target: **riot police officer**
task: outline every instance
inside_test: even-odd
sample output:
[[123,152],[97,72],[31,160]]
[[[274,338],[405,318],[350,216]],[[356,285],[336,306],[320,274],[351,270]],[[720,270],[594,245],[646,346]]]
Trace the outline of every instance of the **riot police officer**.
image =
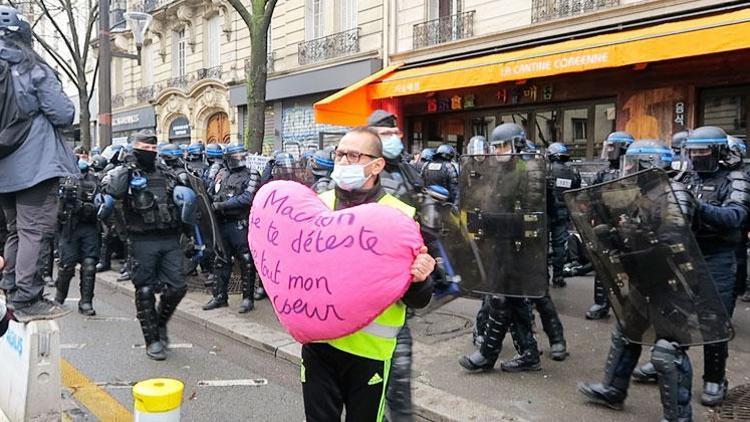
[[158,156],[166,166],[172,170],[177,172],[181,171],[185,171],[185,166],[182,157],[182,152],[179,145],[175,144],[165,144],[158,153]]
[[82,173],[81,178],[67,178],[61,183],[58,219],[60,224],[59,239],[59,248],[60,260],[56,283],[56,290],[55,301],[62,305],[67,297],[71,280],[74,275],[76,265],[80,263],[80,299],[78,305],[79,313],[89,316],[97,314],[92,305],[95,284],[96,266],[99,255],[99,237],[97,217],[98,210],[95,199],[99,189],[99,179],[91,172],[87,161],[79,160],[79,167]]
[[220,170],[224,168],[224,153],[221,145],[212,143],[206,146],[204,153],[207,166],[204,171],[203,177],[207,190],[211,190],[213,186],[213,183]]
[[[680,344],[679,334],[671,327],[672,321],[661,321],[653,315],[669,311],[674,305],[672,300],[679,301],[678,290],[670,291],[646,290],[650,295],[649,306],[658,307],[653,311],[649,309],[639,309],[631,315],[617,315],[630,326],[629,331],[640,331],[639,335],[653,328],[656,341],[652,351],[650,362],[658,374],[664,422],[692,421],[692,412],[690,403],[692,380],[692,367],[684,344]],[[605,365],[603,383],[585,383],[578,386],[579,391],[594,403],[620,410],[626,398],[631,374],[637,364],[642,348],[641,344],[630,340],[624,335],[623,326],[619,320],[615,325],[611,338],[612,342]],[[666,211],[676,216],[665,215],[661,219],[661,226],[656,230],[648,228],[649,236],[656,236],[657,242],[653,239],[647,244],[638,243],[637,222],[620,223],[617,229],[611,226],[611,230],[596,230],[601,233],[608,233],[614,230],[633,230],[633,234],[612,235],[612,239],[624,239],[633,245],[620,246],[621,240],[612,240],[617,246],[609,247],[613,254],[624,248],[631,248],[637,251],[650,250],[656,255],[669,248],[668,244],[674,236],[670,224],[682,229],[686,219],[689,227],[693,215],[701,212],[687,188],[680,183],[673,182],[669,195],[674,190],[674,200],[667,200]],[[627,175],[654,167],[669,170],[673,159],[673,152],[663,142],[654,140],[639,140],[631,144],[625,155],[623,173]],[[642,295],[648,287],[640,284],[629,285],[629,291]],[[639,271],[628,261],[622,264],[622,272]],[[655,243],[665,243],[665,247],[651,247]],[[598,228],[608,224],[596,222]],[[623,214],[620,219],[631,217]],[[669,265],[662,262],[656,265]]]
[[[596,175],[594,180],[594,184],[602,183],[620,178],[620,158],[624,156],[628,146],[634,142],[633,136],[626,132],[618,131],[609,134],[603,145],[602,157],[608,160],[609,164],[608,168],[600,170]],[[610,307],[606,292],[601,282],[595,275],[594,282],[594,303],[585,314],[587,319],[595,320],[604,318],[608,316]]]
[[552,282],[553,287],[565,287],[565,282],[562,274],[565,258],[565,247],[569,234],[568,229],[569,213],[562,194],[568,190],[581,188],[581,177],[577,169],[568,164],[570,157],[568,149],[564,144],[556,142],[549,145],[547,152],[549,164],[547,186],[547,192],[548,198],[547,203],[550,229],[551,259],[553,273]]
[[[506,334],[510,330],[518,353],[514,358],[501,364],[501,370],[508,372],[537,371],[541,370],[541,362],[537,343],[532,331],[532,316],[529,302],[525,298],[496,295],[489,298],[489,321],[485,330],[485,337],[479,349],[470,355],[461,357],[458,362],[463,368],[471,372],[487,371],[493,368],[500,354],[503,340]],[[511,156],[503,157],[508,154],[529,152],[525,131],[519,125],[512,123],[505,123],[496,127],[491,134],[490,143],[494,150],[498,160],[512,160]]]
[[204,154],[205,148],[202,142],[191,143],[187,148],[185,161],[186,163],[187,169],[201,178],[207,166],[206,162],[204,160]]
[[455,153],[452,147],[446,144],[438,146],[431,162],[422,167],[421,173],[425,186],[437,185],[443,187],[449,191],[448,202],[455,203],[458,197],[458,173],[456,168],[452,163]]
[[312,190],[319,194],[328,190],[333,189],[335,185],[330,176],[334,166],[333,154],[334,148],[332,147],[326,147],[326,148],[316,151],[311,161],[311,169],[316,180],[312,187]]
[[99,176],[103,177],[102,173],[109,162],[101,155],[93,155],[91,163],[91,168],[95,175],[99,177]]
[[[146,346],[146,355],[153,360],[166,360],[165,350],[169,344],[167,324],[187,290],[183,272],[183,253],[180,243],[180,228],[191,237],[193,227],[186,227],[196,216],[187,214],[186,210],[194,208],[195,192],[180,183],[174,172],[157,162],[156,136],[152,130],[142,130],[133,135],[133,160],[110,171],[101,184],[103,192],[123,202],[124,215],[131,244],[132,278],[135,289],[135,303]],[[161,297],[157,307],[156,295],[160,290]]]
[[[378,109],[368,117],[367,126],[377,132],[381,140],[382,154],[386,164],[384,171],[380,175],[380,182],[384,190],[407,204],[421,208],[430,206],[423,201],[431,201],[430,195],[420,195],[425,186],[417,168],[409,164],[409,159],[403,152],[402,134],[398,127],[397,118],[393,113]],[[413,412],[412,408],[411,391],[412,336],[407,322],[402,327],[397,337],[397,344],[393,359],[393,367],[387,393],[388,405],[391,411],[391,416],[396,420],[411,420]]]
[[[224,241],[228,255],[233,257],[240,264],[243,297],[239,312],[244,313],[251,311],[254,307],[255,268],[249,249],[247,238],[248,234],[248,217],[253,198],[260,185],[260,175],[255,171],[248,168],[245,164],[246,150],[243,144],[235,143],[227,146],[224,151],[226,167],[217,175],[213,190],[209,191],[213,201],[213,208],[219,221],[221,236]],[[232,268],[229,262],[224,263],[216,262],[215,267],[217,279],[212,298],[202,309],[211,310],[228,306],[228,285]]]
[[428,163],[432,162],[435,152],[435,148],[425,148],[420,152],[419,159],[415,165],[421,174]]

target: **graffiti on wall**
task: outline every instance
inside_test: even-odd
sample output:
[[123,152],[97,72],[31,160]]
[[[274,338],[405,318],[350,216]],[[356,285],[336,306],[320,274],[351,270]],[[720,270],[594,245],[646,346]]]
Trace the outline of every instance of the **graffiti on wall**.
[[282,125],[281,136],[283,142],[297,142],[302,145],[318,142],[320,132],[345,132],[348,127],[324,124],[319,124],[315,122],[312,104],[300,104],[296,103],[291,107],[284,107],[282,113]]

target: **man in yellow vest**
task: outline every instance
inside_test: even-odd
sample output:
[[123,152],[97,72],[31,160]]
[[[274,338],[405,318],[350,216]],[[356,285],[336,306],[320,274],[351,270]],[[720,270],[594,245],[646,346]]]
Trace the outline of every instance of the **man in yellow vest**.
[[[425,246],[414,260],[411,270],[413,281],[411,286],[400,300],[388,308],[366,327],[353,334],[326,342],[305,344],[302,349],[301,377],[307,422],[320,422],[339,421],[345,407],[347,421],[365,422],[383,420],[385,408],[385,395],[390,369],[391,360],[396,344],[396,336],[405,322],[406,307],[423,308],[429,303],[432,292],[432,281],[430,276],[436,264]],[[342,138],[335,152],[334,169],[331,176],[336,185],[336,189],[324,193],[319,196],[330,208],[338,210],[368,203],[378,203],[396,208],[413,218],[415,209],[383,191],[378,176],[385,167],[381,142],[377,133],[368,128],[354,128]]]

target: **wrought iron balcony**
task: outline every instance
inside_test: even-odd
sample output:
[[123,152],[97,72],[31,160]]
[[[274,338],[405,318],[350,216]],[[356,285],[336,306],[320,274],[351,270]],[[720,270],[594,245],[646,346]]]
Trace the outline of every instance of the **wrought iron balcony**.
[[473,29],[475,10],[461,13],[435,19],[414,25],[413,30],[413,48],[420,48],[443,43],[472,37],[474,33]]
[[125,94],[120,93],[122,94],[117,94],[111,97],[111,106],[114,107],[120,107],[124,106],[125,100]]
[[167,88],[170,88],[187,89],[189,83],[189,79],[187,75],[183,75],[185,76],[181,76],[169,79],[167,82]]
[[197,72],[197,80],[204,79],[214,79],[221,80],[222,76],[222,66],[215,66],[217,67],[199,69]]
[[156,89],[156,85],[150,85],[152,86],[141,87],[137,89],[136,95],[138,102],[146,102],[151,100],[154,96]]
[[536,23],[548,21],[566,17],[580,15],[612,7],[620,5],[620,0],[532,0],[532,23]]
[[[276,52],[270,52],[268,53],[267,54],[267,73],[270,73],[274,71],[275,53]],[[250,66],[251,62],[250,59],[245,59],[244,64],[244,68],[246,74],[250,71]]]
[[350,30],[341,32],[304,42],[298,43],[298,64],[303,65],[319,62],[354,53],[359,52],[359,28],[355,28]]

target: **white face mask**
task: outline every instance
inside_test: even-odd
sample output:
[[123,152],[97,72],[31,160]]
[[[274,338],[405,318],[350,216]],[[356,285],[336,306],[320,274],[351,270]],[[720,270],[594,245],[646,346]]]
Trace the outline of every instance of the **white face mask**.
[[354,191],[362,188],[369,178],[371,176],[365,176],[365,167],[371,163],[366,164],[350,164],[348,165],[334,164],[334,168],[331,174],[331,178],[339,188],[348,191]]
[[397,157],[402,153],[403,149],[403,144],[400,137],[395,134],[393,134],[381,140],[382,143],[383,153],[384,156],[389,159],[393,159]]

